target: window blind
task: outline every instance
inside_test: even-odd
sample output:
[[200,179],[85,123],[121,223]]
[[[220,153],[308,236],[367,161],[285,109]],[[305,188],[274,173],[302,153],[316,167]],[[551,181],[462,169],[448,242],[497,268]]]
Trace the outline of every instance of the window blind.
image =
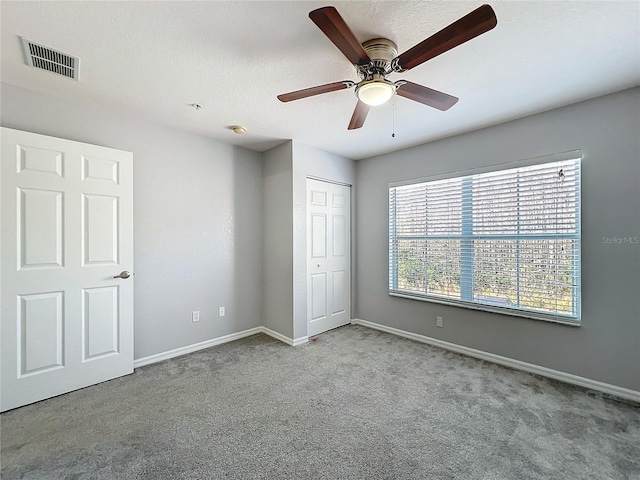
[[390,294],[570,323],[579,323],[580,315],[580,154],[573,158],[483,173],[472,174],[389,187],[389,288]]

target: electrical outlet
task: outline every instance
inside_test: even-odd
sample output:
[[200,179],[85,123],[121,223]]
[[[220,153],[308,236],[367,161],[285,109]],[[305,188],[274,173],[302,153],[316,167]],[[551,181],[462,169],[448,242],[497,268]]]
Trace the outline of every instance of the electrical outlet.
[[193,311],[192,314],[192,323],[199,322],[200,318],[199,319],[200,313],[199,311]]
[[219,307],[219,317],[224,317],[225,315],[225,307]]
[[441,316],[437,316],[436,319],[436,326],[442,328],[443,328],[443,317]]

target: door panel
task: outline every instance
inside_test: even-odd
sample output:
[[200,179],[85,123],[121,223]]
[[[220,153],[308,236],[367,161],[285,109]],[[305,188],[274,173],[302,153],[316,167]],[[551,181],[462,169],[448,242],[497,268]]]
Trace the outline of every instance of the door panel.
[[346,226],[345,222],[346,222],[345,216],[341,215],[334,215],[332,219],[333,221],[333,233],[332,237],[333,245],[332,244],[334,257],[344,256],[346,252],[347,248],[346,240],[347,236]]
[[326,302],[327,300],[326,295],[327,285],[325,273],[318,273],[311,276],[311,300],[312,306],[311,317],[313,321],[326,318]]
[[18,145],[18,173],[25,170],[29,170],[48,173],[52,173],[59,176],[63,176],[63,160],[64,156],[62,152],[23,145]]
[[326,214],[311,214],[311,257],[317,259],[326,257]]
[[82,179],[85,180],[89,179],[92,180],[100,180],[118,184],[119,172],[119,162],[115,161],[111,159],[97,158],[83,156],[82,171]]
[[345,311],[345,297],[344,293],[347,287],[345,280],[346,275],[346,271],[333,271],[332,274],[333,294],[332,303],[333,308],[332,311],[333,314],[337,314],[341,313]]
[[335,192],[332,196],[332,206],[335,208],[344,208],[346,204],[345,194],[335,194]]
[[112,278],[124,270],[133,270],[133,186],[131,153],[11,129],[1,128],[1,220],[0,277],[1,381],[0,409],[4,411],[133,372],[133,277],[126,280]]
[[19,318],[20,322],[19,331],[20,366],[19,371],[19,376],[40,372],[63,365],[63,346],[62,342],[63,326],[63,292],[52,292],[43,294],[20,295]]
[[63,192],[47,190],[24,189],[18,188],[19,195],[17,208],[19,244],[19,269],[57,266],[62,266],[63,236]]
[[310,193],[310,205],[326,206],[326,200],[327,192],[325,191],[318,190],[314,190],[312,189]]
[[119,223],[118,212],[118,197],[112,196],[83,194],[83,223],[82,227],[83,241],[83,265],[113,265],[118,264],[118,227]]
[[118,313],[119,309],[118,300],[118,287],[114,286],[93,288],[83,290],[84,295],[83,324],[85,342],[83,360],[94,358],[99,356],[118,352]]
[[308,248],[307,268],[308,276],[307,288],[308,306],[308,335],[310,336],[350,323],[351,288],[350,263],[350,187],[316,180],[307,179],[307,190],[308,220],[307,224]]

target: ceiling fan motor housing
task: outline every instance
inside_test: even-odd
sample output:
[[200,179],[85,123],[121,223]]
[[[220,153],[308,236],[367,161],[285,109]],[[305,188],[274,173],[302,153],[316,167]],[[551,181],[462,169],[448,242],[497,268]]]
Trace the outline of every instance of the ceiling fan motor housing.
[[363,48],[372,61],[368,65],[358,66],[358,72],[363,80],[368,80],[373,79],[373,75],[385,75],[391,71],[391,61],[398,56],[397,47],[393,41],[383,38],[376,38],[367,41],[362,44]]
[[357,85],[355,92],[356,98],[370,106],[380,105],[384,103],[395,94],[396,86],[391,81],[387,80],[386,75],[391,72],[391,67],[392,61],[397,55],[397,46],[390,40],[382,38],[377,38],[366,41],[361,45],[371,61],[363,65],[355,65],[361,80]]

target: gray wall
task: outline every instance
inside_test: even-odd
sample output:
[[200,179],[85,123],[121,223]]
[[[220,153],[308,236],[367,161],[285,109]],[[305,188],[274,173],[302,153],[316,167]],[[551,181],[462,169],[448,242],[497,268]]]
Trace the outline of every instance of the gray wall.
[[290,141],[263,153],[263,162],[262,179],[263,183],[262,200],[263,234],[262,257],[262,290],[263,308],[262,313],[263,325],[293,340],[293,210],[292,150],[294,144]]
[[263,325],[293,340],[307,337],[307,308],[306,283],[307,279],[306,198],[306,180],[307,176],[351,184],[355,182],[355,162],[294,141],[290,141],[263,153]]
[[[353,185],[355,181],[355,162],[345,158],[293,141],[293,295],[294,301],[293,324],[295,338],[307,337],[307,203],[306,180],[309,175],[316,178]],[[355,240],[354,223],[356,214],[354,197],[355,186],[351,190],[352,222],[352,246]],[[351,274],[352,282],[355,277],[352,260],[352,270]],[[352,291],[352,304],[355,298]]]
[[[631,389],[640,390],[640,244],[605,244],[602,237],[640,236],[640,87],[477,131],[357,162],[358,206],[357,313],[362,319]],[[388,183],[571,150],[581,149],[584,156],[582,174],[582,326],[578,328],[388,296]],[[435,328],[435,315],[443,315],[445,328]]]
[[[130,151],[134,153],[135,357],[140,358],[261,325],[261,234],[262,168],[260,154],[202,137],[158,126],[141,119],[85,102],[60,99],[2,83],[1,96],[1,125],[7,127]],[[200,323],[191,323],[192,310],[200,310]],[[226,306],[226,317],[218,318],[218,306]]]

